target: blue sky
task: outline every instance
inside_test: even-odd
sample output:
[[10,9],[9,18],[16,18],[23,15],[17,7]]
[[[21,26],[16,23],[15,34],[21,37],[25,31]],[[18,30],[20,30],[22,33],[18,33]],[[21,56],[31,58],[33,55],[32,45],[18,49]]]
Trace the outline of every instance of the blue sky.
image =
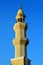
[[11,65],[10,59],[14,58],[15,54],[14,51],[14,47],[12,43],[13,38],[15,37],[15,33],[13,29],[13,25],[17,22],[16,21],[15,17],[17,12],[20,7],[20,1],[22,3],[22,7],[24,12],[26,16],[25,22],[28,24],[28,28],[26,33],[27,35],[28,40],[29,38],[29,45],[27,47],[27,56],[30,60],[31,58],[31,65],[43,65],[43,0],[0,0],[0,65]]

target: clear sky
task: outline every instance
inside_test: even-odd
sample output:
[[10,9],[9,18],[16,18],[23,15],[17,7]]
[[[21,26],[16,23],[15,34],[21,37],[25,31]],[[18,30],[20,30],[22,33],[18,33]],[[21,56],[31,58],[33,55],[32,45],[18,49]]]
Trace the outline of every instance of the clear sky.
[[[27,32],[27,38],[28,38],[30,42],[28,43],[30,43],[27,47],[27,56],[30,60],[31,58],[31,65],[43,65],[43,0],[21,0],[22,6],[22,8],[26,16],[25,22],[28,24],[28,28],[26,34]],[[0,65],[11,65],[10,59],[14,58],[15,54],[14,51],[14,47],[12,43],[13,38],[15,37],[15,33],[13,29],[13,25],[17,22],[16,21],[15,17],[17,12],[20,7],[20,0],[0,0]]]

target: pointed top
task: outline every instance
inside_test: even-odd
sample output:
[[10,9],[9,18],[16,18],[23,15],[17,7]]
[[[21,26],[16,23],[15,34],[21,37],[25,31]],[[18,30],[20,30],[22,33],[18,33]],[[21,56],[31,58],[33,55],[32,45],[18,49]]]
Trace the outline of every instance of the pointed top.
[[22,5],[21,3],[20,8],[17,13],[16,18],[16,19],[20,18],[24,18],[23,19],[27,16],[25,16],[23,10],[22,9]]
[[22,3],[20,6],[20,9],[22,9]]

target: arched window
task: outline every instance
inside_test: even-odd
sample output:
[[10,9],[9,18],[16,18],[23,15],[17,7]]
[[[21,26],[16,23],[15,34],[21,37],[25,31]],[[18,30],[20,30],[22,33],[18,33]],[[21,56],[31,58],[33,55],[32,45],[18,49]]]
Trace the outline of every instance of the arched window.
[[23,22],[25,20],[22,18],[18,18],[18,22]]

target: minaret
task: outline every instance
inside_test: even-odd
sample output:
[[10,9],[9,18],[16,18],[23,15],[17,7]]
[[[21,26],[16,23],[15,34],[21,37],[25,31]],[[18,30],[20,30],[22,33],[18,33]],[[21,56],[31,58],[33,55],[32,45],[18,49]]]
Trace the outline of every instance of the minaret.
[[25,22],[25,17],[26,17],[23,12],[22,9],[22,8],[21,6],[17,13],[16,18],[16,22],[13,28],[15,32],[15,39],[13,40],[13,44],[15,47],[15,58],[13,59],[11,59],[11,64],[14,65],[30,65],[30,60],[28,59],[27,58],[26,48],[28,43],[28,39],[26,38],[26,34],[27,26]]

